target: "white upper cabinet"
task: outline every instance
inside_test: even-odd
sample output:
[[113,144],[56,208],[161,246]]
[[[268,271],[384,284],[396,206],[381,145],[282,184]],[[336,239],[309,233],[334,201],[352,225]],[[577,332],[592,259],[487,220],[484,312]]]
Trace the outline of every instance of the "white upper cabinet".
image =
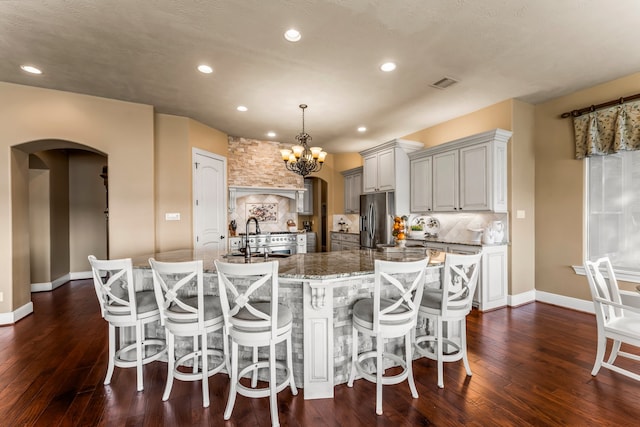
[[363,193],[384,192],[395,192],[395,204],[394,209],[396,214],[400,215],[409,213],[410,208],[409,203],[410,197],[409,168],[409,154],[423,147],[423,143],[407,140],[395,139],[379,146],[359,152],[363,159]]
[[360,167],[341,172],[344,177],[344,213],[359,213],[360,196],[362,193],[363,186],[362,179],[362,175],[363,167]]
[[433,207],[434,211],[454,211],[458,210],[459,200],[459,157],[457,149],[441,153],[433,156]]
[[491,202],[492,184],[491,180],[492,160],[490,155],[491,147],[491,143],[486,143],[460,149],[459,153],[460,161],[460,180],[459,209],[464,210],[492,210]]
[[364,158],[364,193],[387,191],[393,191],[395,188],[395,181],[394,168],[395,156],[394,149],[390,148],[373,153]]
[[[507,143],[513,132],[500,129],[490,131],[457,140],[410,154],[411,164],[411,211],[416,213],[434,211],[439,212],[484,211],[507,212]],[[427,171],[426,163],[431,163],[431,178],[426,177]]]
[[432,156],[429,156],[411,160],[410,165],[410,188],[411,192],[410,197],[410,211],[420,213],[428,212],[432,211]]

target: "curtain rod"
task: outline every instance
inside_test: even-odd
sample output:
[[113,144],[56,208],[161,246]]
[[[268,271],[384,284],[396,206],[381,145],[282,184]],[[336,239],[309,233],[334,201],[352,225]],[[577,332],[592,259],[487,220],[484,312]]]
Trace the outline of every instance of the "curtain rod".
[[561,114],[561,118],[578,117],[585,113],[594,111],[598,109],[611,106],[624,104],[626,102],[638,99],[640,99],[640,93],[627,97],[622,97],[616,100],[612,100],[607,102],[575,110]]

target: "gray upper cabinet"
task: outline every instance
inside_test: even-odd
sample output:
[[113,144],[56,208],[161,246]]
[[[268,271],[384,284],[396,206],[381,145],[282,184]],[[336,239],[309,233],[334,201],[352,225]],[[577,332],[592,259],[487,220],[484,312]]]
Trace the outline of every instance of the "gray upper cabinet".
[[305,215],[313,215],[313,181],[310,179],[304,179],[304,186],[305,190],[303,198],[303,211],[298,214]]
[[410,209],[409,154],[424,147],[421,142],[398,139],[394,140],[360,152],[363,159],[363,193],[384,192],[395,192],[394,205],[390,211],[402,215],[408,213]]
[[362,175],[363,167],[359,167],[348,170],[342,172],[344,179],[344,213],[359,213],[359,201],[363,186],[362,181]]
[[432,164],[433,160],[432,155],[411,160],[410,167],[410,211],[413,213],[423,213],[432,211]]
[[[485,211],[507,212],[507,143],[513,132],[500,129],[490,131],[457,140],[410,154],[411,164],[411,211],[416,213],[435,212]],[[432,170],[429,176],[429,164]]]

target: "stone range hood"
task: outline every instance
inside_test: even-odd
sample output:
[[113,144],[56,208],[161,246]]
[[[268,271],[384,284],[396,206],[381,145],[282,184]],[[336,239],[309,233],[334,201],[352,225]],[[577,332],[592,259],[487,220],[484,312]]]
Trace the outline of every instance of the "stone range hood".
[[305,189],[303,188],[294,188],[262,187],[240,186],[229,186],[229,205],[228,203],[229,212],[234,212],[236,207],[236,198],[252,195],[274,195],[289,198],[296,201],[296,212],[303,212],[304,195]]

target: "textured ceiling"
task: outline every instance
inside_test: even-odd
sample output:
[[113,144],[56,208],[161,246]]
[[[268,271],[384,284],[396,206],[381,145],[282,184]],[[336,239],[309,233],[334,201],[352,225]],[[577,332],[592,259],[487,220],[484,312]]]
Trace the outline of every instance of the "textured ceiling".
[[[266,139],[266,131],[275,130],[278,141],[293,142],[301,126],[299,103],[309,104],[304,122],[315,143],[330,152],[357,151],[416,131],[512,97],[535,104],[640,70],[640,1],[634,0],[325,0],[189,0],[0,0],[0,81],[37,86],[153,105],[158,112],[190,117],[233,136]],[[460,81],[445,91],[428,86],[445,75]],[[293,44],[283,40],[282,33],[292,26],[302,32],[302,41]],[[37,76],[25,74],[18,66],[27,63],[40,67],[45,74]],[[378,66],[389,59],[399,64],[394,73],[380,73]],[[204,75],[194,69],[201,62],[213,66],[214,74]],[[242,114],[234,108],[241,103],[250,109]],[[355,131],[360,124],[369,128],[365,135]]]

